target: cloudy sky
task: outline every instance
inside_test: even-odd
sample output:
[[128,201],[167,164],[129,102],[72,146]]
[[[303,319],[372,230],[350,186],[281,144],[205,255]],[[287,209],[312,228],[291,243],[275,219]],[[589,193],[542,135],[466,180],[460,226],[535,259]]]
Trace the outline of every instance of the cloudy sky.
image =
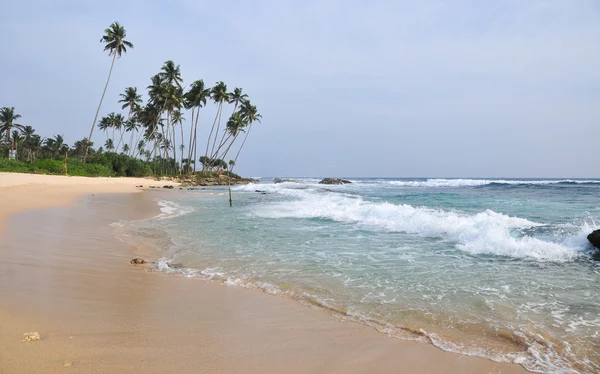
[[[115,20],[123,24],[135,48],[117,61],[101,114],[119,110],[118,96],[128,85],[144,89],[168,58],[180,64],[185,85],[199,78],[211,85],[222,79],[231,88],[242,87],[264,117],[254,128],[237,166],[241,174],[259,176],[600,177],[600,3],[596,0],[560,0],[296,1],[84,1],[2,0],[0,31],[1,59],[0,106],[14,106],[25,124],[34,126],[44,137],[62,132],[70,143],[87,135],[110,67],[110,58],[99,41],[105,28]],[[215,110],[211,104],[200,116],[203,129],[210,127]],[[94,137],[98,145],[105,140],[99,132]]]

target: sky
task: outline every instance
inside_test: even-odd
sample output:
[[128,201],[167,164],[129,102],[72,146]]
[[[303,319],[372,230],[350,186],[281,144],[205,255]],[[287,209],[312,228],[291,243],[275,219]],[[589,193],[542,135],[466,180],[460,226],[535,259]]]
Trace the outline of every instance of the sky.
[[[596,0],[541,0],[307,1],[150,1],[21,0],[0,2],[0,73],[0,106],[14,106],[23,124],[33,126],[42,137],[62,133],[69,143],[87,136],[112,62],[100,41],[104,29],[116,20],[123,25],[134,48],[116,62],[100,115],[119,110],[118,95],[130,85],[145,93],[145,88],[167,59],[180,65],[185,85],[202,78],[208,86],[223,80],[230,89],[241,87],[264,118],[254,125],[235,170],[244,176],[485,177],[600,177],[598,141],[600,134],[600,2]],[[205,140],[216,110],[212,103],[200,113],[201,143]],[[97,145],[105,141],[104,135],[97,131],[93,139]],[[186,112],[187,126],[192,115]]]

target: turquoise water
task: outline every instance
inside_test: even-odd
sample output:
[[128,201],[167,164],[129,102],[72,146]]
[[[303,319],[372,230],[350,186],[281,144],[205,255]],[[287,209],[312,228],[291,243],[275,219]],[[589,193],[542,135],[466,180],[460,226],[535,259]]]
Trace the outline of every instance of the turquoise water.
[[[446,350],[517,363],[532,371],[600,373],[600,262],[592,261],[586,235],[600,224],[600,181],[431,179],[355,179],[353,184],[341,186],[318,185],[316,179],[298,179],[299,183],[272,184],[272,179],[262,178],[261,183],[233,188],[234,206],[229,208],[225,189],[187,190],[161,202],[164,213],[158,218],[132,223],[131,236],[151,238],[162,259],[159,265],[163,270],[292,297],[312,306],[327,308],[340,317],[361,321],[390,336],[427,342]],[[167,263],[183,263],[184,269],[168,269]]]

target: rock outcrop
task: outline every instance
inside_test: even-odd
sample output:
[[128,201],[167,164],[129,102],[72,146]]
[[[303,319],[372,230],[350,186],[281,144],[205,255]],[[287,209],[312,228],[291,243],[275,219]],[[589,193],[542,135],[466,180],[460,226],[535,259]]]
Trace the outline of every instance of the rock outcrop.
[[130,261],[131,264],[145,264],[146,262],[146,261],[140,258],[135,258]]
[[339,185],[344,184],[348,184],[352,183],[351,181],[338,178],[325,178],[318,183],[320,184]]
[[588,241],[592,244],[595,248],[600,249],[600,229],[594,231],[587,236]]
[[274,181],[275,184],[284,183],[297,183],[297,181],[293,179],[281,178],[275,178]]

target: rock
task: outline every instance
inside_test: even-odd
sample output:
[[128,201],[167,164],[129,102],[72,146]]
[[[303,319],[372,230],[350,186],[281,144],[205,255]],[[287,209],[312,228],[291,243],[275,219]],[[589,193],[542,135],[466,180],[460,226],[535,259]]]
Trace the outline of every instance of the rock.
[[600,229],[594,231],[587,236],[588,241],[596,248],[600,249]]
[[168,189],[173,189],[174,188],[173,185],[166,185],[164,186],[163,187],[163,188]]
[[130,264],[145,264],[146,262],[146,261],[140,258],[135,258],[130,261]]
[[297,181],[293,179],[279,178],[275,178],[274,181],[275,184],[284,183],[298,183]]
[[325,178],[318,183],[320,184],[327,184],[334,185],[349,184],[353,182],[347,180],[336,178]]
[[140,188],[143,188],[143,185],[138,185],[134,187]]
[[30,332],[28,333],[24,333],[23,336],[23,341],[25,342],[36,341],[40,340],[40,336],[38,332]]
[[172,269],[180,269],[184,267],[183,264],[179,263],[167,263],[167,266]]

